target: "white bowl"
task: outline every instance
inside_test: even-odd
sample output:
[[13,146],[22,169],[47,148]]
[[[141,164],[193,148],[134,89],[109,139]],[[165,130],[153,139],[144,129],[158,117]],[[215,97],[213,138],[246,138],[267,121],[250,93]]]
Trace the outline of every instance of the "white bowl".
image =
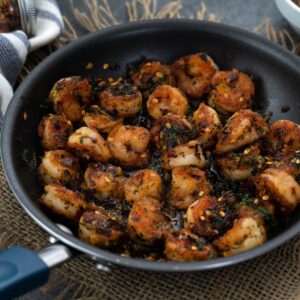
[[277,7],[285,18],[294,29],[296,32],[300,34],[300,7],[297,5],[291,0],[276,0]]

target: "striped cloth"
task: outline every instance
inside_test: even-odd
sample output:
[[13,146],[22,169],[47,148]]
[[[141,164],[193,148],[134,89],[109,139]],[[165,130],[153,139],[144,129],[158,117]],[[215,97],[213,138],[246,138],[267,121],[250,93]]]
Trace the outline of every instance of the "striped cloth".
[[64,27],[61,13],[55,0],[35,0],[37,20],[36,21],[35,35],[29,39],[25,33],[19,30],[9,33],[0,34],[0,110],[2,115],[0,118],[4,115],[10,101],[13,95],[13,88],[16,82],[18,76],[26,59],[28,53],[35,50],[40,47],[45,45],[55,39],[63,31]]

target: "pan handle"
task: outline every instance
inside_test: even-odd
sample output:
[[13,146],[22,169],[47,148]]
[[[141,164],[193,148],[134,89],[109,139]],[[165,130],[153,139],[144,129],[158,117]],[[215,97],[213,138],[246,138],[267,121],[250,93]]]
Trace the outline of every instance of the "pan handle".
[[64,245],[57,243],[46,248],[36,253],[22,247],[16,246],[0,252],[0,299],[10,299],[24,294],[46,283],[49,277],[50,269],[51,268],[71,258],[72,254],[69,248]]

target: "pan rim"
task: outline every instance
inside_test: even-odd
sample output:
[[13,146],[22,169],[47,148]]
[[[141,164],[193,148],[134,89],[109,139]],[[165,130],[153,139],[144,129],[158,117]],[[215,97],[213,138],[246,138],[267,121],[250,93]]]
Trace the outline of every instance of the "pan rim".
[[18,201],[30,217],[41,227],[51,235],[55,237],[65,244],[82,252],[98,259],[103,262],[142,270],[166,272],[188,272],[209,270],[228,266],[247,261],[264,254],[276,248],[289,240],[300,232],[300,220],[295,223],[292,227],[260,246],[251,250],[229,257],[218,258],[206,261],[186,262],[181,263],[175,262],[151,262],[141,259],[125,257],[113,253],[90,245],[66,233],[59,228],[44,214],[39,209],[33,205],[33,201],[25,193],[13,167],[13,158],[9,150],[12,140],[12,126],[20,108],[22,105],[20,99],[21,95],[26,93],[27,86],[33,78],[37,77],[38,73],[58,58],[64,53],[72,52],[72,47],[78,45],[95,38],[99,39],[107,35],[116,35],[151,30],[167,29],[173,28],[182,29],[186,27],[192,29],[193,26],[202,26],[203,31],[225,35],[227,33],[233,34],[237,40],[237,38],[248,43],[255,42],[257,47],[262,47],[267,48],[268,52],[280,58],[284,54],[285,60],[289,60],[289,65],[296,70],[297,66],[300,67],[300,60],[287,50],[273,43],[262,37],[250,32],[237,28],[222,24],[218,24],[204,21],[180,19],[181,20],[151,20],[128,23],[115,26],[99,31],[91,33],[74,41],[53,53],[49,56],[32,71],[17,89],[4,117],[1,138],[1,149],[3,169],[11,190]]

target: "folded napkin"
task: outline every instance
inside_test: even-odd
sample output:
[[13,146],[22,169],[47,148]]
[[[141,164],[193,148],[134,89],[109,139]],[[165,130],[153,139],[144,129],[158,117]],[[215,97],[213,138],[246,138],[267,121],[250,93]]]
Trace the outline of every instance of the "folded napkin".
[[2,116],[3,116],[13,95],[13,88],[24,63],[28,53],[38,48],[47,44],[56,38],[63,31],[64,27],[61,13],[55,0],[35,0],[37,21],[36,21],[35,36],[28,38],[24,32],[19,30],[9,33],[0,34],[0,109]]

